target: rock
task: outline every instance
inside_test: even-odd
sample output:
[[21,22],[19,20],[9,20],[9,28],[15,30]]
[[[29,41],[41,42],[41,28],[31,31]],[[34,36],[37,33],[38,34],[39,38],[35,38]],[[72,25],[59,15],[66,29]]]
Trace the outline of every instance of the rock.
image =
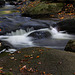
[[16,5],[16,2],[12,1],[10,1],[10,5]]
[[[8,70],[11,68],[13,69],[12,73],[13,71],[13,75],[17,75],[15,74],[18,73],[18,75],[20,74],[21,75],[41,75],[41,74],[42,72],[47,74],[42,74],[43,75],[74,75],[75,71],[75,53],[69,52],[71,53],[64,51],[58,50],[50,48],[40,47],[27,47],[29,48],[25,48],[18,50],[22,52],[23,53],[19,53],[19,54],[15,52],[13,56],[13,54],[9,55],[5,55],[2,57],[0,53],[0,66],[4,67],[3,68],[3,71],[7,72],[11,72]],[[29,72],[29,70],[31,67],[34,71],[34,73]],[[14,57],[18,60],[16,62],[15,59],[13,60],[10,59],[10,57]],[[32,59],[31,60],[29,56],[31,56],[32,54],[34,58]],[[22,70],[22,74],[21,71],[23,68],[28,69],[23,71]],[[34,54],[32,53],[33,49],[35,53]],[[8,74],[6,75],[10,75],[12,74]],[[35,58],[38,57],[38,59]],[[41,50],[40,52],[38,51]],[[24,57],[26,56],[27,58]],[[20,62],[23,61],[22,63]],[[27,60],[28,58],[28,62]],[[3,56],[3,53],[2,54]],[[29,62],[31,63],[28,63]]]
[[[41,20],[31,19],[30,17],[26,17],[16,16],[14,18],[13,15],[10,15],[9,17],[0,17],[0,26],[1,32],[0,30],[0,35],[5,35],[3,34],[10,33],[12,31],[16,32],[14,31],[21,29],[22,29],[26,31],[28,30],[26,29],[33,27],[34,30],[45,28],[49,28],[50,26],[51,25],[56,23],[54,21],[46,20]],[[13,18],[8,18],[11,17]]]
[[64,50],[67,51],[75,52],[75,40],[70,40],[67,44]]
[[27,35],[36,39],[43,39],[50,36],[51,34],[47,31],[38,31],[34,32],[29,35]]
[[0,0],[0,7],[3,7],[5,5],[5,1],[4,0]]
[[60,22],[59,22],[56,24],[53,25],[56,26],[59,32],[60,31],[66,31],[66,32],[71,34],[75,34],[75,19],[66,19],[68,20],[64,20]]
[[1,45],[0,47],[0,51],[4,49],[9,50],[7,49],[11,48],[9,49],[14,48],[11,44],[5,41],[0,41]]

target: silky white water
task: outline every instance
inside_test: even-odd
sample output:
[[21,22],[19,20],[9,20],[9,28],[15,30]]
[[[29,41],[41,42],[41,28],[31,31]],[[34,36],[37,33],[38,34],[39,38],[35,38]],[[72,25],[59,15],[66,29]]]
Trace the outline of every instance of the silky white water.
[[[51,28],[46,28],[42,29],[34,30],[27,32],[25,30],[19,29],[21,30],[16,30],[16,32],[7,33],[9,34],[6,36],[0,36],[0,40],[3,40],[8,42],[14,46],[17,47],[18,47],[22,46],[20,47],[24,46],[22,47],[26,46],[24,47],[29,46],[34,46],[34,44],[32,40],[33,36],[32,38],[27,36],[30,35],[30,34],[35,32],[38,31],[48,31],[51,35],[50,40],[51,38],[54,39],[74,39],[74,36],[72,35],[70,35],[66,33],[58,32],[56,28],[50,27]],[[31,27],[31,29],[32,29],[32,28]],[[30,30],[30,29],[29,28],[29,30]],[[41,34],[41,36],[42,36],[42,35]]]

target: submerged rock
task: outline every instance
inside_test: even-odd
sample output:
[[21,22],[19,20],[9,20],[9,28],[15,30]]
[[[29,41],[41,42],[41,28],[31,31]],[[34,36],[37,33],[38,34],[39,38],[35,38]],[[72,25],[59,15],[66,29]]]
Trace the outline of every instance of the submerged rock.
[[67,44],[64,50],[68,51],[75,52],[75,40],[70,40]]

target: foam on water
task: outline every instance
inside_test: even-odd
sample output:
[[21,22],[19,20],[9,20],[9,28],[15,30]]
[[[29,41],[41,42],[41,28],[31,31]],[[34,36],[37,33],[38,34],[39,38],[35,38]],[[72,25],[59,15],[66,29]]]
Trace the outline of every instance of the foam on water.
[[13,36],[0,36],[0,40],[6,41],[13,45],[14,47],[25,46],[33,46],[33,41],[32,43],[31,38],[24,35],[17,35]]
[[13,8],[14,6],[15,5],[10,5],[9,2],[5,2],[5,7],[3,8]]
[[27,36],[34,32],[39,31],[47,31],[52,35],[50,36],[54,39],[74,39],[75,37],[74,35],[66,34],[68,33],[62,33],[65,31],[62,31],[58,32],[56,28],[50,27],[51,28],[46,28],[37,30],[33,30],[33,31],[27,33]]
[[52,38],[57,39],[74,39],[75,37],[75,35],[71,35],[66,33],[62,33],[66,31],[62,31],[58,32],[56,28],[51,27],[51,30],[49,31],[52,35]]
[[[35,32],[38,31],[47,31],[51,34],[51,38],[49,39],[53,38],[54,39],[73,39],[75,37],[72,35],[70,35],[66,33],[58,32],[56,28],[51,27],[49,28],[51,29],[47,28],[42,29],[34,30],[27,32],[25,30],[19,29],[21,30],[16,30],[16,32],[7,33],[9,34],[6,36],[0,36],[0,40],[4,40],[9,42],[10,43],[14,46],[15,45],[16,46],[21,45],[25,45],[23,46],[27,45],[32,46],[33,44],[32,40],[31,42],[32,38],[27,36],[30,35],[30,34]],[[30,30],[30,29],[29,28],[29,30]]]

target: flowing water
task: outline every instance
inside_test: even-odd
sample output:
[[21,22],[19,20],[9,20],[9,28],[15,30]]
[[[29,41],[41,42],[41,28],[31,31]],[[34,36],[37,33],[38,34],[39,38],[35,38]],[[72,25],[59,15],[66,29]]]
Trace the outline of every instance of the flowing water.
[[[13,48],[18,48],[18,49],[26,47],[37,47],[35,46],[40,47],[41,46],[42,47],[46,47],[53,48],[57,49],[64,50],[65,47],[68,41],[68,40],[73,39],[75,38],[75,36],[74,35],[70,35],[66,33],[63,33],[63,30],[62,32],[58,32],[57,29],[58,28],[53,28],[51,25],[47,28],[43,28],[35,30],[34,26],[35,24],[35,28],[37,26],[36,22],[32,22],[36,20],[38,23],[38,20],[34,19],[29,18],[31,17],[23,17],[25,18],[21,17],[20,18],[19,20],[19,16],[21,16],[17,14],[17,16],[15,12],[14,15],[9,16],[9,14],[8,16],[6,12],[6,14],[1,14],[1,18],[2,17],[6,16],[6,18],[14,22],[15,23],[24,24],[25,23],[27,25],[33,24],[33,26],[32,27],[28,27],[25,29],[23,29],[21,28],[15,31],[11,31],[10,33],[6,33],[5,35],[1,35],[0,38],[1,41],[5,41],[8,42],[13,46],[15,47]],[[5,7],[0,9],[1,13],[3,11],[7,12],[5,11],[12,11],[15,6],[12,6],[7,3]],[[57,23],[54,21],[49,20],[47,21],[51,23],[49,24],[53,23]],[[41,25],[43,21],[44,21],[44,22],[48,20],[40,20],[41,21],[39,21]],[[46,33],[48,33],[48,36],[45,36]],[[21,19],[26,19],[24,21],[22,20],[21,22]],[[33,35],[34,33],[34,37]],[[10,53],[10,50],[9,51]]]

